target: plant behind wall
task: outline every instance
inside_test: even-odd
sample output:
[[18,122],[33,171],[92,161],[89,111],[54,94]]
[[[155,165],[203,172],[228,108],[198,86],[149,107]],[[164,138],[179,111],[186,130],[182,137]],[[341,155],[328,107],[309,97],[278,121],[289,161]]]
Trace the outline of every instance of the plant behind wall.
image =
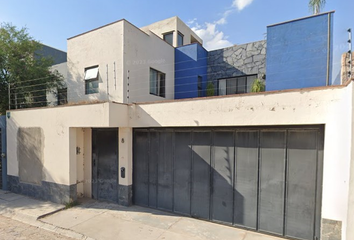
[[206,92],[207,97],[212,96],[214,96],[215,91],[214,88],[214,84],[210,81],[207,83]]
[[264,92],[265,90],[265,84],[264,80],[261,80],[257,78],[258,79],[255,79],[253,83],[251,88],[251,92]]

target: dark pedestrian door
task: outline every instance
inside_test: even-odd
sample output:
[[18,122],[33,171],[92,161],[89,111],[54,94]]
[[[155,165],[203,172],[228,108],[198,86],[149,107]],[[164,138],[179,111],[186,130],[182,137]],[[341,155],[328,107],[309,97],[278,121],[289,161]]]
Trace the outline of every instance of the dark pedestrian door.
[[178,213],[193,217],[246,228],[262,232],[298,239],[312,240],[320,235],[320,211],[322,171],[322,149],[323,137],[321,128],[261,128],[247,129],[243,128],[197,129],[135,129],[134,134],[134,204],[151,207]]
[[92,132],[92,198],[102,200],[114,202],[118,202],[118,128],[112,129],[93,129]]

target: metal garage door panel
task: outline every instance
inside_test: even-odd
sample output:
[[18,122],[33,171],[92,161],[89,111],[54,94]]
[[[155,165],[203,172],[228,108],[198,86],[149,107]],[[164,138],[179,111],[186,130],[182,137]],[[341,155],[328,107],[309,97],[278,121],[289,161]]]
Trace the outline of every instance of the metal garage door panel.
[[285,167],[285,138],[286,134],[285,131],[261,131],[260,150],[260,177],[259,210],[259,230],[282,235],[283,234],[284,202],[284,189]]
[[134,138],[134,170],[133,168],[134,174],[134,193],[133,195],[134,199],[134,203],[138,205],[148,206],[149,195],[148,191],[149,187],[149,175],[148,177],[149,169],[148,163],[149,151],[149,139],[147,131],[135,131]]
[[258,176],[258,155],[259,135],[258,131],[238,131],[236,134],[235,150],[236,156],[235,170],[234,215],[234,224],[256,229],[257,225],[257,216]]
[[190,198],[191,170],[192,155],[191,138],[191,132],[175,132],[175,149],[174,172],[174,211],[180,213],[190,215]]
[[196,218],[209,219],[210,195],[210,152],[211,138],[211,134],[208,130],[208,132],[193,132],[193,138],[192,147],[193,151],[192,166],[192,188],[191,215]]
[[149,168],[149,206],[155,208],[157,207],[157,188],[158,170],[159,146],[160,142],[159,141],[159,132],[154,131],[150,131],[150,149],[149,164],[148,162]]
[[233,222],[233,186],[234,164],[234,132],[221,132],[214,132],[213,135],[212,174],[212,193],[211,197],[212,201],[211,214],[211,218],[212,220],[224,222],[232,224]]
[[173,209],[173,157],[172,132],[160,132],[160,144],[158,162],[158,208],[170,211],[174,210]]
[[285,236],[294,237],[304,239],[313,239],[314,233],[316,190],[317,151],[317,131],[311,130],[306,131],[289,131],[288,136],[288,170],[287,193],[286,211]]

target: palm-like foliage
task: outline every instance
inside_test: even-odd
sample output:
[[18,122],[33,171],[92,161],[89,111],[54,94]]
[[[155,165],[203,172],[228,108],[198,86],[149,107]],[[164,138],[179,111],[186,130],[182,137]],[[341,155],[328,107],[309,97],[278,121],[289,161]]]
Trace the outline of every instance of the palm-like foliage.
[[323,8],[326,3],[326,0],[309,0],[309,7],[314,14],[316,14],[320,13],[321,9]]

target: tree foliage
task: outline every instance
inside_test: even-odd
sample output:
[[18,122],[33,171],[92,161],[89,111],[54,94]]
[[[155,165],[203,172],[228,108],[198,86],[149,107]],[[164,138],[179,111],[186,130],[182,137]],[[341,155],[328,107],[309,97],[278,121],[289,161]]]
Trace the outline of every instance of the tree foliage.
[[206,90],[206,94],[209,98],[209,96],[214,96],[215,91],[214,90],[214,85],[210,80],[207,84]]
[[264,92],[265,90],[265,84],[263,80],[255,79],[251,87],[251,92]]
[[[62,80],[62,76],[56,71],[51,71],[50,67],[53,63],[52,59],[46,58],[42,56],[38,53],[42,46],[39,42],[33,39],[28,33],[26,28],[17,29],[16,27],[8,23],[0,24],[0,114],[4,114],[9,108],[9,96],[10,98],[10,108],[13,109],[29,107],[47,106],[46,93],[51,89],[61,86]],[[9,94],[9,87],[10,89],[10,97]]]
[[309,0],[309,6],[310,10],[314,13],[312,14],[319,14],[322,9],[326,3],[326,0]]

